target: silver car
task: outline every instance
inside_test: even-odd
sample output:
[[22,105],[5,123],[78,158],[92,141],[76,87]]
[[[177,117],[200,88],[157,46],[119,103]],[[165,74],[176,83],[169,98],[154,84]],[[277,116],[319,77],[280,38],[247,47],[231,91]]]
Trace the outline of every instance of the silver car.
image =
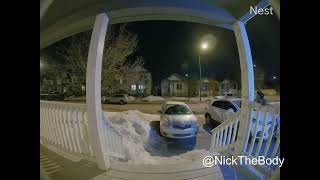
[[196,136],[198,132],[198,127],[197,120],[195,116],[188,106],[188,105],[182,102],[174,101],[169,101],[165,103],[164,103],[160,112],[161,113],[160,128],[160,134],[163,136],[170,138],[182,139],[183,138],[189,138],[196,137]]
[[105,101],[105,103],[118,103],[122,105],[128,103],[129,99],[127,95],[125,94],[115,94],[110,97],[107,97]]

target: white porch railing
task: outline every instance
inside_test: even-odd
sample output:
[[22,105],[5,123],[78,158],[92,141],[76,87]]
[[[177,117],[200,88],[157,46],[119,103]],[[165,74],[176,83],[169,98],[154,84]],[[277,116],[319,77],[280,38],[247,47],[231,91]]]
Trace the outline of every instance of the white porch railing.
[[[244,149],[242,149],[240,154],[231,154],[236,156],[241,155],[246,156],[250,158],[257,158],[258,156],[262,156],[266,158],[273,158],[279,156],[280,136],[280,104],[276,104],[263,106],[257,103],[253,103],[249,105],[250,117],[250,128],[246,130],[249,131],[248,136],[244,138]],[[237,148],[236,144],[238,140],[237,137],[239,127],[240,115],[240,111],[232,116],[228,116],[227,120],[221,124],[212,131],[212,136],[210,149],[211,151],[235,153],[234,148]],[[274,171],[276,167],[270,166],[264,165],[266,166],[253,166],[265,175],[270,176]],[[264,132],[270,134],[267,136],[263,136]],[[262,132],[258,137],[258,131]]]
[[[242,151],[245,156],[252,158],[257,158],[258,156],[262,156],[266,158],[273,158],[280,155],[279,146],[280,148],[280,104],[269,105],[263,106],[257,103],[252,103],[250,109],[255,109],[256,113],[251,113],[250,127],[250,131],[249,135],[252,138],[247,138],[244,145],[244,149]],[[268,165],[263,166],[255,166],[255,168],[267,175],[271,175],[271,173],[275,170],[276,166]],[[257,135],[259,121],[262,122],[262,128],[260,136]],[[266,139],[262,137],[264,136],[262,132],[270,133],[269,134]],[[253,123],[253,119],[257,119],[257,123]]]
[[[60,154],[64,154],[66,158],[71,156],[76,157],[79,159],[84,158],[92,161],[96,161],[92,143],[90,141],[88,128],[87,109],[87,105],[83,104],[68,103],[58,102],[40,101],[40,141],[43,145],[56,152]],[[105,123],[105,131],[106,139],[108,147],[107,155],[116,157],[120,158],[124,158],[124,154],[122,136],[116,132],[112,129]]]
[[214,129],[213,128],[212,134],[212,138],[210,147],[211,151],[223,152],[224,151],[230,148],[233,148],[237,139],[237,134],[239,126],[239,123],[240,111],[239,111],[233,115],[226,115],[227,120]]

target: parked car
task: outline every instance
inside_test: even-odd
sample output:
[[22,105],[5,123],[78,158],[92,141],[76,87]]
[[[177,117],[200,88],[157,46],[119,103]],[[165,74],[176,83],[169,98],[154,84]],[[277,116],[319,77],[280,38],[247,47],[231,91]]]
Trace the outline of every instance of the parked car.
[[[226,114],[232,112],[230,113],[234,113],[241,109],[241,99],[239,98],[220,98],[222,99],[217,99],[213,100],[209,103],[208,104],[206,108],[205,119],[206,124],[210,125],[214,124],[217,125],[224,122],[226,119]],[[263,135],[263,139],[267,139],[269,136],[269,129],[271,128],[272,122],[272,118],[271,114],[267,113],[266,127],[265,131]],[[262,132],[263,125],[263,117],[259,114],[258,121],[257,138],[259,137]],[[256,115],[256,111],[254,109],[252,112],[252,121],[253,125],[251,126],[250,133],[250,137],[252,137],[254,132],[255,123],[257,123],[257,120],[255,119]],[[275,122],[276,123],[274,129],[276,130],[279,124],[281,118],[277,118]],[[276,135],[276,133],[273,134]]]
[[198,132],[198,127],[197,120],[194,114],[190,109],[187,104],[183,103],[184,102],[173,101],[169,101],[165,103],[164,103],[160,112],[161,113],[160,128],[160,134],[163,136],[170,138],[182,139],[183,138],[191,138],[196,137],[196,136]]
[[122,105],[127,104],[129,100],[128,96],[125,94],[115,94],[110,97],[107,97],[105,101],[105,103],[118,103]]
[[56,91],[52,91],[50,92],[48,93],[50,94],[40,94],[40,98],[41,100],[56,101],[63,101],[65,99],[65,95]]

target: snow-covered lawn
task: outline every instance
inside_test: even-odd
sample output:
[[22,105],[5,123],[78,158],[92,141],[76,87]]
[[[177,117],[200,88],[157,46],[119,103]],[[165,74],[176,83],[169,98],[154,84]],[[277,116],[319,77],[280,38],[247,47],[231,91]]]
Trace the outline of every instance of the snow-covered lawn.
[[146,97],[141,100],[149,102],[166,101],[165,100],[163,97],[150,95],[151,96]]
[[[159,150],[162,147],[159,147],[159,140],[162,140],[159,134],[152,128],[151,124],[160,120],[160,116],[155,114],[146,114],[136,110],[131,110],[123,112],[106,112],[105,115],[107,119],[111,121],[113,128],[120,133],[123,137],[126,158],[125,161],[130,164],[172,164],[191,161],[197,160],[197,161],[201,160],[204,156],[210,154],[205,148],[201,149],[192,149],[181,154],[175,155],[168,157],[164,157],[159,154]],[[151,155],[153,154],[157,154],[159,155]]]

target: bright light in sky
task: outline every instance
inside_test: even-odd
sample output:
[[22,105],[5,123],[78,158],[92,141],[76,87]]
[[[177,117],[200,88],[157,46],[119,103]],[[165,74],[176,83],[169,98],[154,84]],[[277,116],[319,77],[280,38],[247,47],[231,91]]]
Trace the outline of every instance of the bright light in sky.
[[208,43],[207,42],[203,42],[201,45],[201,48],[204,50],[208,48]]

